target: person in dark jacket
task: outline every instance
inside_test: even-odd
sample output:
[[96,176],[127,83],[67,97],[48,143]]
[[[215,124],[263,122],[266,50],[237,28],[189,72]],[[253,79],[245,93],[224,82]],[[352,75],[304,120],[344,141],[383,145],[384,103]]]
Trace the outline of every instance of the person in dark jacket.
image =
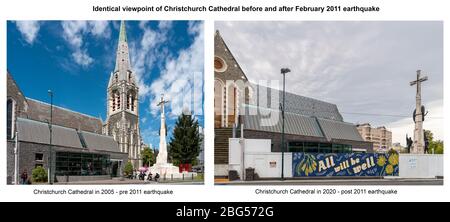
[[159,182],[158,181],[160,177],[159,173],[156,173],[154,178],[155,182]]
[[20,177],[21,178],[21,182],[19,183],[26,185],[24,184],[28,184],[28,177],[27,170],[24,170]]

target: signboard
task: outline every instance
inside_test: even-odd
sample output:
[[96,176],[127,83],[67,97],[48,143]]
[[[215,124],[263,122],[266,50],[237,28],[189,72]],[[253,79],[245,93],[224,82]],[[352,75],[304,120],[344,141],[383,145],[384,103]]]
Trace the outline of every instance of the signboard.
[[413,157],[414,158],[409,159],[408,161],[408,165],[410,169],[416,168],[417,166],[417,159]]
[[384,154],[372,153],[293,153],[292,158],[293,176],[296,177],[331,176],[399,176],[399,157],[398,153],[393,152]]

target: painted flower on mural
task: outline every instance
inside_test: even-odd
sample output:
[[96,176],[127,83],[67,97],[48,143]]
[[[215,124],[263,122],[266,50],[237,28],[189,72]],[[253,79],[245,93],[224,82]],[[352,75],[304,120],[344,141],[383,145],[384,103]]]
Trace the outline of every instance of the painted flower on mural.
[[393,153],[389,156],[388,160],[389,164],[393,165],[394,166],[398,165],[399,159],[399,157],[397,153]]
[[311,173],[315,171],[317,167],[317,164],[315,156],[310,154],[305,153],[304,156],[303,160],[299,163],[297,168],[297,172],[299,175],[301,171],[302,172],[307,176]]
[[394,168],[393,165],[389,164],[387,165],[385,171],[387,175],[388,173],[388,175],[393,173],[394,172]]
[[385,165],[386,163],[386,157],[384,155],[380,155],[378,158],[377,163],[377,165],[381,167]]

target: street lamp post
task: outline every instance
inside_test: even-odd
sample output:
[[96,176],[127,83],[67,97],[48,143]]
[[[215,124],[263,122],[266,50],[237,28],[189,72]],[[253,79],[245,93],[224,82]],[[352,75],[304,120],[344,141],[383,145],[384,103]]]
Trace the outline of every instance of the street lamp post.
[[281,170],[281,180],[284,180],[284,161],[285,143],[284,139],[285,133],[285,128],[284,130],[285,122],[285,74],[291,71],[289,68],[283,68],[281,69],[281,73],[283,76],[283,103],[281,107],[282,117],[282,126],[281,151],[282,155]]
[[52,119],[53,101],[53,92],[50,90],[48,90],[48,93],[50,97],[50,106],[51,104],[50,111],[50,116],[49,133],[50,131],[49,140],[50,140],[49,143],[49,184],[53,184],[52,167],[53,166],[52,162]]

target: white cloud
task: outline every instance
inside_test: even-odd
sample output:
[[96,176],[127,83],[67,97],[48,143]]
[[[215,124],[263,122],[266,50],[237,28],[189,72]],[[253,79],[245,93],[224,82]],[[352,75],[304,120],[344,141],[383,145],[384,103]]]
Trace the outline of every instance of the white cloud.
[[166,23],[162,21],[159,22],[160,26],[164,26],[164,29],[154,30],[147,26],[148,21],[138,23],[140,27],[143,31],[143,35],[141,39],[137,42],[130,42],[130,53],[132,66],[133,70],[136,75],[137,82],[139,89],[139,95],[142,99],[149,95],[150,90],[149,86],[145,83],[144,79],[149,78],[149,70],[158,62],[162,63],[168,55],[168,51],[161,47],[162,43],[164,43],[167,39],[167,33],[171,23],[169,22]]
[[63,37],[69,45],[73,51],[72,56],[75,63],[82,66],[83,68],[87,68],[94,61],[89,54],[87,50],[87,47],[84,41],[85,35],[90,34],[97,38],[109,38],[111,32],[109,28],[109,23],[106,21],[64,21],[61,23],[63,30]]
[[159,112],[159,107],[156,106],[160,99],[161,94],[163,93],[166,99],[170,100],[169,116],[177,116],[187,109],[195,114],[202,115],[203,81],[204,51],[204,40],[203,23],[196,23],[194,28],[196,31],[194,41],[190,47],[179,52],[179,56],[176,58],[171,58],[167,59],[165,67],[159,78],[154,81],[150,87],[151,101],[149,109],[154,116]]
[[199,33],[203,27],[198,25],[197,22],[193,21],[189,21],[188,24],[188,33],[192,35],[195,35]]
[[94,36],[104,38],[109,38],[110,34],[109,23],[108,21],[90,21],[89,24],[91,27],[91,32]]
[[159,29],[166,29],[166,30],[171,28],[172,26],[172,21],[166,20],[162,20],[164,21],[160,21],[158,24]]
[[72,57],[73,57],[76,63],[84,67],[88,67],[93,61],[93,59],[87,54],[86,50],[83,51],[79,50],[78,50],[73,53],[72,52]]
[[16,26],[21,33],[24,38],[28,44],[32,45],[37,36],[38,33],[40,29],[40,25],[39,21],[17,21],[15,22]]

